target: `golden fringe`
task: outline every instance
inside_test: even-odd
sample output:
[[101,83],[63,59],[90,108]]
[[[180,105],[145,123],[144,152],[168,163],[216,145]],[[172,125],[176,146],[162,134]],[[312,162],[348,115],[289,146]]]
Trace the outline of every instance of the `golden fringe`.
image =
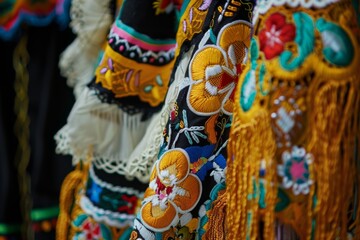
[[[314,167],[317,171],[314,174],[316,185],[316,199],[314,215],[316,225],[315,230],[315,239],[321,240],[334,239],[338,237],[341,239],[347,239],[348,213],[354,204],[354,185],[356,177],[359,173],[354,160],[355,138],[354,134],[356,130],[358,110],[355,108],[358,104],[359,100],[359,78],[354,76],[345,81],[329,81],[326,83],[320,81],[310,89],[309,96],[315,96],[314,100],[307,105],[314,107],[309,111],[309,130],[310,136],[308,149],[314,156]],[[306,238],[310,239],[309,234]]]
[[[307,122],[303,140],[300,144],[314,157],[314,162],[309,166],[310,176],[314,182],[310,188],[310,193],[303,198],[305,209],[300,223],[292,222],[291,228],[295,229],[294,224],[305,226],[303,231],[297,233],[301,239],[315,240],[342,239],[346,240],[349,229],[353,231],[354,239],[360,239],[360,121],[360,77],[358,68],[360,62],[359,45],[351,31],[345,28],[354,46],[355,52],[353,62],[347,68],[335,68],[325,64],[316,54],[310,55],[309,65],[304,66],[297,72],[287,72],[279,67],[278,62],[266,62],[267,69],[273,80],[280,79],[294,83],[314,71],[313,79],[309,79],[309,87],[306,100]],[[228,239],[274,239],[275,211],[275,206],[278,182],[276,175],[276,163],[271,160],[275,158],[275,141],[272,135],[272,129],[266,101],[260,104],[259,99],[247,113],[242,112],[239,104],[235,105],[232,127],[228,146],[227,185],[228,202],[226,223],[228,227]],[[258,194],[254,195],[254,185],[258,185],[260,162],[264,158],[266,165],[266,208],[259,211],[258,200]],[[235,99],[240,99],[240,88],[244,79],[240,79]],[[260,232],[258,228],[260,222],[264,222],[264,230]],[[247,65],[245,73],[250,70]],[[341,21],[342,27],[347,25]]]
[[227,231],[225,223],[226,216],[227,200],[227,195],[224,191],[213,203],[210,216],[207,225],[207,229],[208,229],[203,237],[203,239],[207,240],[225,240],[226,238],[226,231]]
[[[241,113],[239,109],[235,107],[234,117],[235,123],[232,127],[228,148],[228,156],[229,156],[227,168],[227,190],[228,202],[226,223],[228,227],[228,239],[256,239],[259,234],[258,224],[260,219],[259,203],[259,192],[254,192],[254,184],[256,184],[258,189],[259,182],[260,162],[264,159],[266,166],[265,185],[266,193],[266,209],[260,211],[264,214],[264,226],[263,233],[266,239],[275,239],[275,224],[274,211],[277,191],[275,186],[269,183],[274,182],[276,175],[272,168],[276,169],[276,165],[273,161],[275,153],[275,141],[272,132],[270,122],[267,111],[263,109],[259,109],[256,116],[249,122],[245,124],[236,121]],[[239,99],[239,86],[236,99]]]
[[56,240],[63,240],[68,239],[70,226],[71,226],[71,216],[72,210],[74,206],[76,197],[80,188],[81,188],[84,182],[84,176],[87,172],[87,167],[82,166],[82,163],[79,163],[76,167],[76,169],[67,175],[67,176],[63,182],[61,189],[60,200],[60,213],[58,219],[56,230]]
[[358,90],[357,95],[357,101],[355,105],[355,114],[354,121],[356,129],[355,132],[355,138],[356,142],[355,144],[357,153],[355,160],[357,172],[355,178],[355,184],[357,192],[357,195],[353,196],[355,197],[354,205],[357,206],[356,212],[352,213],[355,214],[354,228],[354,235],[356,236],[360,236],[360,112],[359,114],[360,108],[360,93]]

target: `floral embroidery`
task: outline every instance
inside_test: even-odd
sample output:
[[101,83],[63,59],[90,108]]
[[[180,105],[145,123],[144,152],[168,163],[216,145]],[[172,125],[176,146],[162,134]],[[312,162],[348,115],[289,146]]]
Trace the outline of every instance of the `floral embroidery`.
[[151,174],[149,187],[146,191],[144,196],[145,200],[142,208],[140,211],[140,215],[145,226],[154,231],[161,231],[168,230],[171,225],[175,226],[179,219],[178,213],[183,214],[192,210],[196,205],[201,195],[202,188],[200,180],[196,175],[189,173],[190,167],[189,156],[183,149],[173,149],[166,152],[155,165],[152,174]]
[[294,146],[291,152],[284,151],[282,155],[283,165],[278,166],[278,171],[279,175],[283,177],[283,187],[287,189],[292,188],[294,194],[297,195],[301,193],[304,194],[309,194],[309,186],[314,182],[310,178],[309,166],[313,161],[313,157],[311,154],[307,153],[305,149]]
[[118,207],[118,211],[121,212],[127,212],[129,214],[135,214],[135,211],[138,205],[138,203],[139,199],[135,196],[131,196],[123,195],[121,198],[126,205],[120,206]]
[[[100,239],[101,237],[101,233],[99,224],[98,224],[94,222],[93,224],[90,220],[86,220],[84,224],[82,226],[82,230],[85,238],[83,239],[89,240]],[[81,237],[78,239],[82,239]]]
[[285,16],[279,13],[273,13],[265,22],[265,28],[259,34],[260,46],[260,50],[264,52],[265,58],[269,60],[281,54],[284,50],[284,44],[295,39],[295,26],[292,24],[287,24]]
[[[191,86],[188,96],[189,106],[193,110],[204,115],[212,115],[222,110],[226,113],[231,114],[233,106],[233,99],[235,87],[238,80],[238,76],[242,70],[242,65],[246,56],[246,51],[250,44],[250,37],[251,29],[250,24],[240,21],[236,21],[224,26],[220,32],[217,41],[217,45],[207,45],[196,52],[190,66],[190,77],[194,82]],[[234,33],[242,37],[233,38]]]
[[96,71],[96,83],[101,83],[102,87],[113,92],[116,98],[119,98],[131,96],[138,96],[140,100],[148,103],[154,107],[162,103],[168,88],[168,83],[172,65],[169,63],[161,67],[137,62],[131,59],[127,58],[113,50],[110,46],[107,46],[102,60]]

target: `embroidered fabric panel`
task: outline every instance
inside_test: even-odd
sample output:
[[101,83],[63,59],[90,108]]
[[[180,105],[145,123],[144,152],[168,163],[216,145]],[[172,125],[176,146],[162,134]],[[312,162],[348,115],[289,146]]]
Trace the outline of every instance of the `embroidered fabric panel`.
[[[135,181],[129,182],[117,175],[117,182],[116,180],[116,176],[110,176],[96,169],[92,166],[90,166],[88,178],[84,189],[84,193],[80,199],[80,205],[83,211],[94,218],[97,222],[103,222],[110,226],[114,226],[119,228],[123,228],[132,225],[134,220],[135,214],[140,204],[145,189],[145,185]],[[123,187],[121,182],[127,182]],[[97,171],[101,176],[96,175],[96,171]]]
[[6,40],[10,40],[17,36],[23,23],[33,26],[45,26],[49,24],[54,20],[57,21],[60,26],[64,27],[68,24],[69,18],[69,12],[70,0],[58,0],[54,1],[46,0],[20,0],[16,1],[12,0],[3,0],[0,4],[0,38]]
[[[251,21],[252,1],[200,1],[189,1],[186,6],[180,21],[177,37],[177,41],[192,45],[190,62],[186,66],[181,66],[182,61],[178,61],[173,74],[176,80],[181,79],[169,110],[169,119],[163,132],[163,136],[158,157],[151,174],[149,186],[145,192],[143,202],[130,239],[175,239],[181,236],[185,239],[201,238],[208,230],[207,222],[211,215],[212,202],[223,196],[225,185],[224,171],[227,157],[226,147],[231,124],[234,92],[239,74],[241,74],[250,42],[252,28]],[[179,45],[179,58],[187,52],[184,47]],[[179,67],[183,71],[176,71]]]
[[[264,224],[263,236],[275,239],[275,218],[279,221],[279,230],[283,226],[290,226],[300,239],[317,239],[344,238],[354,236],[357,206],[358,202],[356,198],[358,187],[353,185],[358,183],[357,177],[342,178],[346,176],[354,176],[360,174],[356,166],[360,160],[352,157],[357,145],[352,141],[360,136],[355,133],[358,128],[358,113],[354,112],[359,103],[360,80],[357,67],[360,63],[359,38],[355,12],[350,1],[260,1],[254,13],[257,17],[254,34],[249,50],[250,56],[246,68],[240,78],[236,98],[239,103],[235,106],[233,127],[229,144],[232,165],[228,167],[227,181],[229,192],[240,192],[230,195],[228,211],[232,213],[229,217],[227,224],[232,227],[229,233],[229,239],[262,238],[255,230],[261,220]],[[277,237],[282,238],[286,233],[279,231]],[[240,208],[234,202],[242,203]],[[242,172],[246,165],[248,171]],[[278,182],[273,187],[271,182]],[[353,212],[353,217],[347,214]]]
[[[71,222],[67,239],[85,239],[89,240],[98,239],[128,239],[130,235],[132,228],[128,226],[120,227],[113,226],[105,223],[103,218],[102,221],[97,220],[93,217],[85,212],[78,204],[75,204],[72,211],[70,220]],[[81,203],[83,199],[76,201]],[[115,217],[118,218],[118,216]]]
[[[60,213],[57,236],[60,239],[129,239],[135,217],[134,213],[138,211],[143,195],[141,190],[141,186],[136,186],[134,181],[134,188],[124,180],[117,181],[118,185],[114,185],[114,181],[110,182],[103,181],[104,176],[91,166],[85,165],[77,167],[64,181],[61,197]],[[126,183],[121,187],[121,182]]]
[[159,111],[167,90],[174,56],[175,40],[175,34],[174,27],[177,23],[174,11],[167,13],[156,14],[156,10],[152,4],[154,1],[144,0],[141,3],[132,1],[125,1],[122,6],[118,17],[111,29],[103,57],[96,71],[96,77],[89,86],[97,91],[100,99],[105,102],[118,104],[120,108],[130,114],[142,112],[150,115],[154,112]]

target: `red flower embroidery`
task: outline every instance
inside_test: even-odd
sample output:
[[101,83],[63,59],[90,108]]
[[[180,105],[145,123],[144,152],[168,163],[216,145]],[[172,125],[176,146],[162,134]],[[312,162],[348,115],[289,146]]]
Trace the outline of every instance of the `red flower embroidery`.
[[261,30],[259,34],[260,46],[260,50],[264,52],[266,59],[271,59],[281,54],[284,50],[284,46],[286,42],[292,41],[295,37],[296,33],[295,31],[296,29],[294,25],[286,23],[286,19],[285,16],[279,13],[273,13],[265,22],[265,29]]
[[128,196],[124,195],[120,198],[123,198],[121,199],[127,203],[127,204],[118,208],[118,211],[123,212],[127,212],[129,214],[134,214],[137,206],[138,198],[135,196]]
[[91,240],[100,239],[101,236],[100,227],[97,223],[92,223],[89,221],[87,221],[83,226],[83,231],[86,237],[86,240]]

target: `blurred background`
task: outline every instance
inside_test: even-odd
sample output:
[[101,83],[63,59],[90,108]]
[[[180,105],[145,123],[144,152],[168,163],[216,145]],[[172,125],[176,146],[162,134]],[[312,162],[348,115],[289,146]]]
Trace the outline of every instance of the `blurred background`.
[[55,154],[55,143],[53,136],[64,124],[74,102],[73,90],[66,85],[66,80],[60,76],[58,65],[60,53],[73,41],[74,36],[69,27],[69,16],[70,0],[0,0],[0,131],[0,240],[9,239],[55,239],[55,229],[57,216],[59,212],[59,195],[61,184],[64,178],[71,170],[71,161],[70,157]]

